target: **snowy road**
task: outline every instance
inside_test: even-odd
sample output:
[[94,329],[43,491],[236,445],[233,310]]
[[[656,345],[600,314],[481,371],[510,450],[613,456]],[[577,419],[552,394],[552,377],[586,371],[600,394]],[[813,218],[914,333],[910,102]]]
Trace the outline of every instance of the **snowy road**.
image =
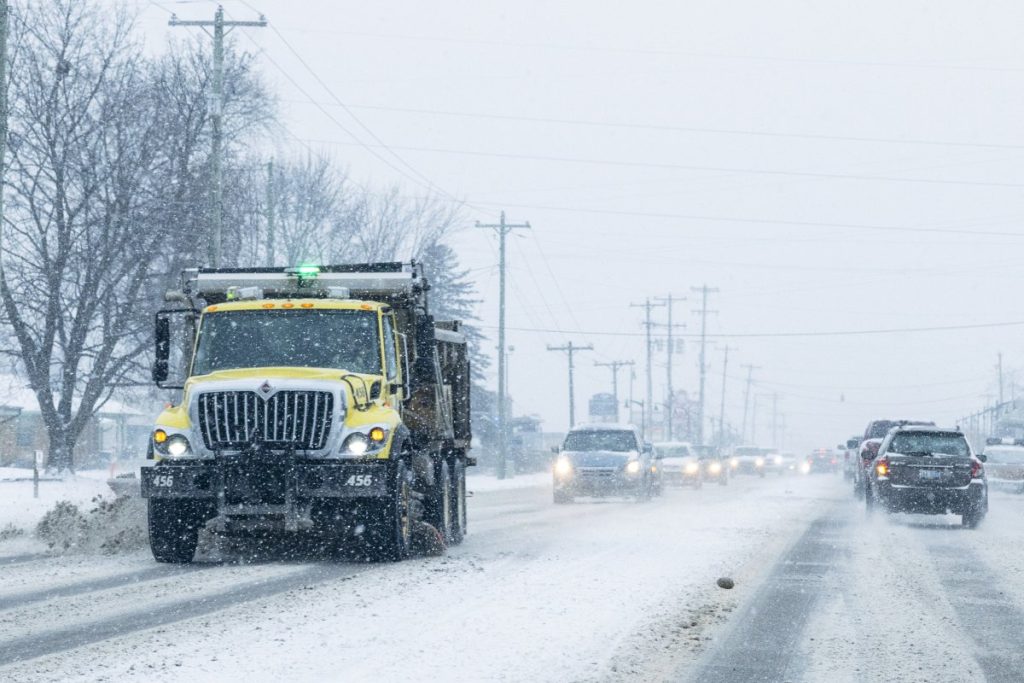
[[[731,486],[675,491],[649,503],[606,501],[553,507],[548,486],[479,490],[471,500],[469,538],[442,558],[423,558],[392,565],[266,559],[246,564],[226,562],[179,567],[156,566],[148,555],[43,557],[0,550],[0,680],[548,680],[553,681],[746,680],[1013,680],[1024,667],[1024,552],[1016,533],[1024,516],[1024,497],[994,494],[990,517],[978,531],[961,531],[955,518],[866,518],[838,479],[822,476],[806,478],[737,478]],[[722,574],[736,578],[737,588],[726,592],[714,584]]]

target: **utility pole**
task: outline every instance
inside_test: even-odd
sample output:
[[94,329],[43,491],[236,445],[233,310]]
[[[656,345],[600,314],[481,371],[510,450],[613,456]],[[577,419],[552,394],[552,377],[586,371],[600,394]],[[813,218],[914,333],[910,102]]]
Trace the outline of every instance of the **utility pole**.
[[1003,353],[998,351],[997,358],[998,359],[996,368],[998,373],[999,401],[1000,407],[1004,402],[1004,384],[1003,361]]
[[595,367],[606,367],[610,368],[612,375],[612,381],[613,395],[615,399],[616,407],[616,422],[619,418],[619,403],[618,380],[618,370],[622,367],[630,367],[635,365],[634,361],[626,361],[617,360],[608,362],[594,362]]
[[[674,394],[673,379],[673,366],[674,342],[673,335],[674,327],[672,318],[673,314],[673,304],[685,300],[685,298],[676,298],[670,293],[666,298],[655,298],[665,305],[667,310],[667,365],[666,369],[667,379],[666,422],[666,441],[673,441]],[[681,323],[678,327],[685,328]]]
[[267,265],[273,268],[275,261],[275,242],[276,219],[275,212],[276,208],[275,204],[276,200],[274,181],[273,159],[267,162],[267,186],[266,190],[267,216]]
[[564,346],[557,347],[549,345],[546,347],[550,351],[562,351],[567,352],[568,360],[569,402],[570,429],[574,426],[575,422],[574,376],[574,353],[581,351],[586,351],[593,350],[593,346],[589,344],[585,346],[575,345],[570,341]]
[[774,393],[772,396],[773,405],[772,426],[772,444],[773,448],[778,448],[778,393]]
[[643,413],[642,428],[644,439],[650,441],[650,420],[653,410],[652,345],[651,330],[654,324],[651,319],[651,309],[665,304],[653,304],[648,297],[643,304],[630,304],[630,307],[645,309],[645,320],[644,324],[646,337],[646,397],[645,404],[646,408]]
[[3,192],[6,176],[6,145],[8,134],[7,68],[7,43],[9,8],[8,0],[0,0],[0,273],[3,273],[2,256],[3,243],[4,213]]
[[223,116],[224,111],[223,94],[224,43],[225,29],[229,30],[236,27],[267,27],[267,20],[262,14],[258,21],[225,21],[223,7],[218,5],[213,21],[179,20],[174,13],[168,23],[172,27],[213,27],[213,55],[212,94],[210,105],[210,114],[212,127],[211,168],[212,181],[211,185],[212,213],[210,247],[210,258],[213,268],[221,267],[222,247],[223,197],[222,168]]
[[508,234],[514,229],[527,229],[531,227],[529,221],[519,224],[510,224],[506,222],[506,213],[501,211],[499,224],[484,224],[477,221],[476,228],[497,231],[499,238],[499,306],[498,355],[499,359],[498,376],[499,385],[498,390],[499,463],[498,470],[498,479],[505,479],[507,474],[507,449],[506,380],[505,364],[507,360],[506,353],[506,275],[507,262],[506,239]]
[[741,433],[741,439],[746,441],[746,434],[748,410],[750,399],[750,394],[753,382],[753,371],[761,367],[748,364],[740,366],[747,370],[746,390],[745,391],[743,419]]
[[724,348],[724,356],[722,382],[721,402],[719,418],[719,434],[718,445],[720,450],[724,445],[724,418],[726,398],[726,389],[727,373],[730,348],[727,344]]
[[720,291],[716,288],[709,288],[706,284],[701,287],[694,287],[690,290],[701,294],[702,300],[701,308],[693,311],[700,314],[701,320],[700,370],[699,393],[699,401],[697,427],[697,444],[703,444],[703,433],[705,409],[706,363],[706,325],[708,313],[717,312],[708,310],[708,295]]

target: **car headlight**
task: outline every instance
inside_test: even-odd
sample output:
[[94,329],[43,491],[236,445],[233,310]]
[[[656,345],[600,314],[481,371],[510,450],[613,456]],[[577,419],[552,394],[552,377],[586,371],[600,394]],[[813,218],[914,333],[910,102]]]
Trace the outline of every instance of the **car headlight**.
[[736,458],[732,458],[730,461],[730,466],[733,468],[737,468],[739,465],[739,460]]
[[631,460],[626,466],[624,471],[628,474],[635,474],[639,473],[641,469],[641,463],[637,460]]
[[755,466],[758,467],[763,467],[764,463],[765,462],[763,458],[759,457],[755,459]]
[[800,471],[805,474],[809,473],[811,468],[810,464],[806,462],[803,462],[800,467]]
[[713,474],[717,474],[721,472],[722,467],[720,463],[716,462],[709,465],[709,471]]
[[695,463],[687,463],[684,469],[685,473],[690,474],[694,474],[698,472],[699,466]]
[[554,469],[555,474],[561,477],[566,477],[571,475],[573,469],[572,464],[568,457],[559,457],[555,464]]
[[775,465],[782,465],[783,461],[783,460],[782,456],[775,456],[774,461]]

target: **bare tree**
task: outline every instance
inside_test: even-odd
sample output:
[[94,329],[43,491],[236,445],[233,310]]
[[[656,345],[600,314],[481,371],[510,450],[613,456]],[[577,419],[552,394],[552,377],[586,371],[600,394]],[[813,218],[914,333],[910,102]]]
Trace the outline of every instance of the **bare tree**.
[[16,341],[16,353],[38,401],[49,438],[50,464],[56,468],[73,468],[73,447],[90,418],[124,379],[139,370],[143,339],[137,312],[144,298],[151,260],[164,235],[146,223],[161,195],[153,183],[166,139],[154,101],[147,93],[139,47],[131,40],[132,20],[126,13],[75,0],[50,0],[19,7],[11,27],[18,60],[11,74],[10,138],[5,235],[0,262],[0,300]]

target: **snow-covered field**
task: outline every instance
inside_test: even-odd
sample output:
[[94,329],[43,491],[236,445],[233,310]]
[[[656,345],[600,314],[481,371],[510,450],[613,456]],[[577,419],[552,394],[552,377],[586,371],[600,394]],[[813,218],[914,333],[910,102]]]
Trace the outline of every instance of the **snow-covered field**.
[[[17,558],[5,565],[0,598],[0,680],[531,680],[655,680],[672,676],[679,666],[695,659],[775,557],[813,516],[845,494],[833,478],[736,479],[729,487],[707,486],[700,491],[674,490],[649,503],[608,500],[553,507],[547,474],[501,482],[471,479],[470,537],[443,557],[417,559],[394,565],[338,563],[312,559],[208,564],[185,568],[155,565],[144,550],[110,557],[82,553],[50,558]],[[726,592],[714,584],[721,575],[734,576],[738,588]],[[0,542],[0,556],[13,554]]]

